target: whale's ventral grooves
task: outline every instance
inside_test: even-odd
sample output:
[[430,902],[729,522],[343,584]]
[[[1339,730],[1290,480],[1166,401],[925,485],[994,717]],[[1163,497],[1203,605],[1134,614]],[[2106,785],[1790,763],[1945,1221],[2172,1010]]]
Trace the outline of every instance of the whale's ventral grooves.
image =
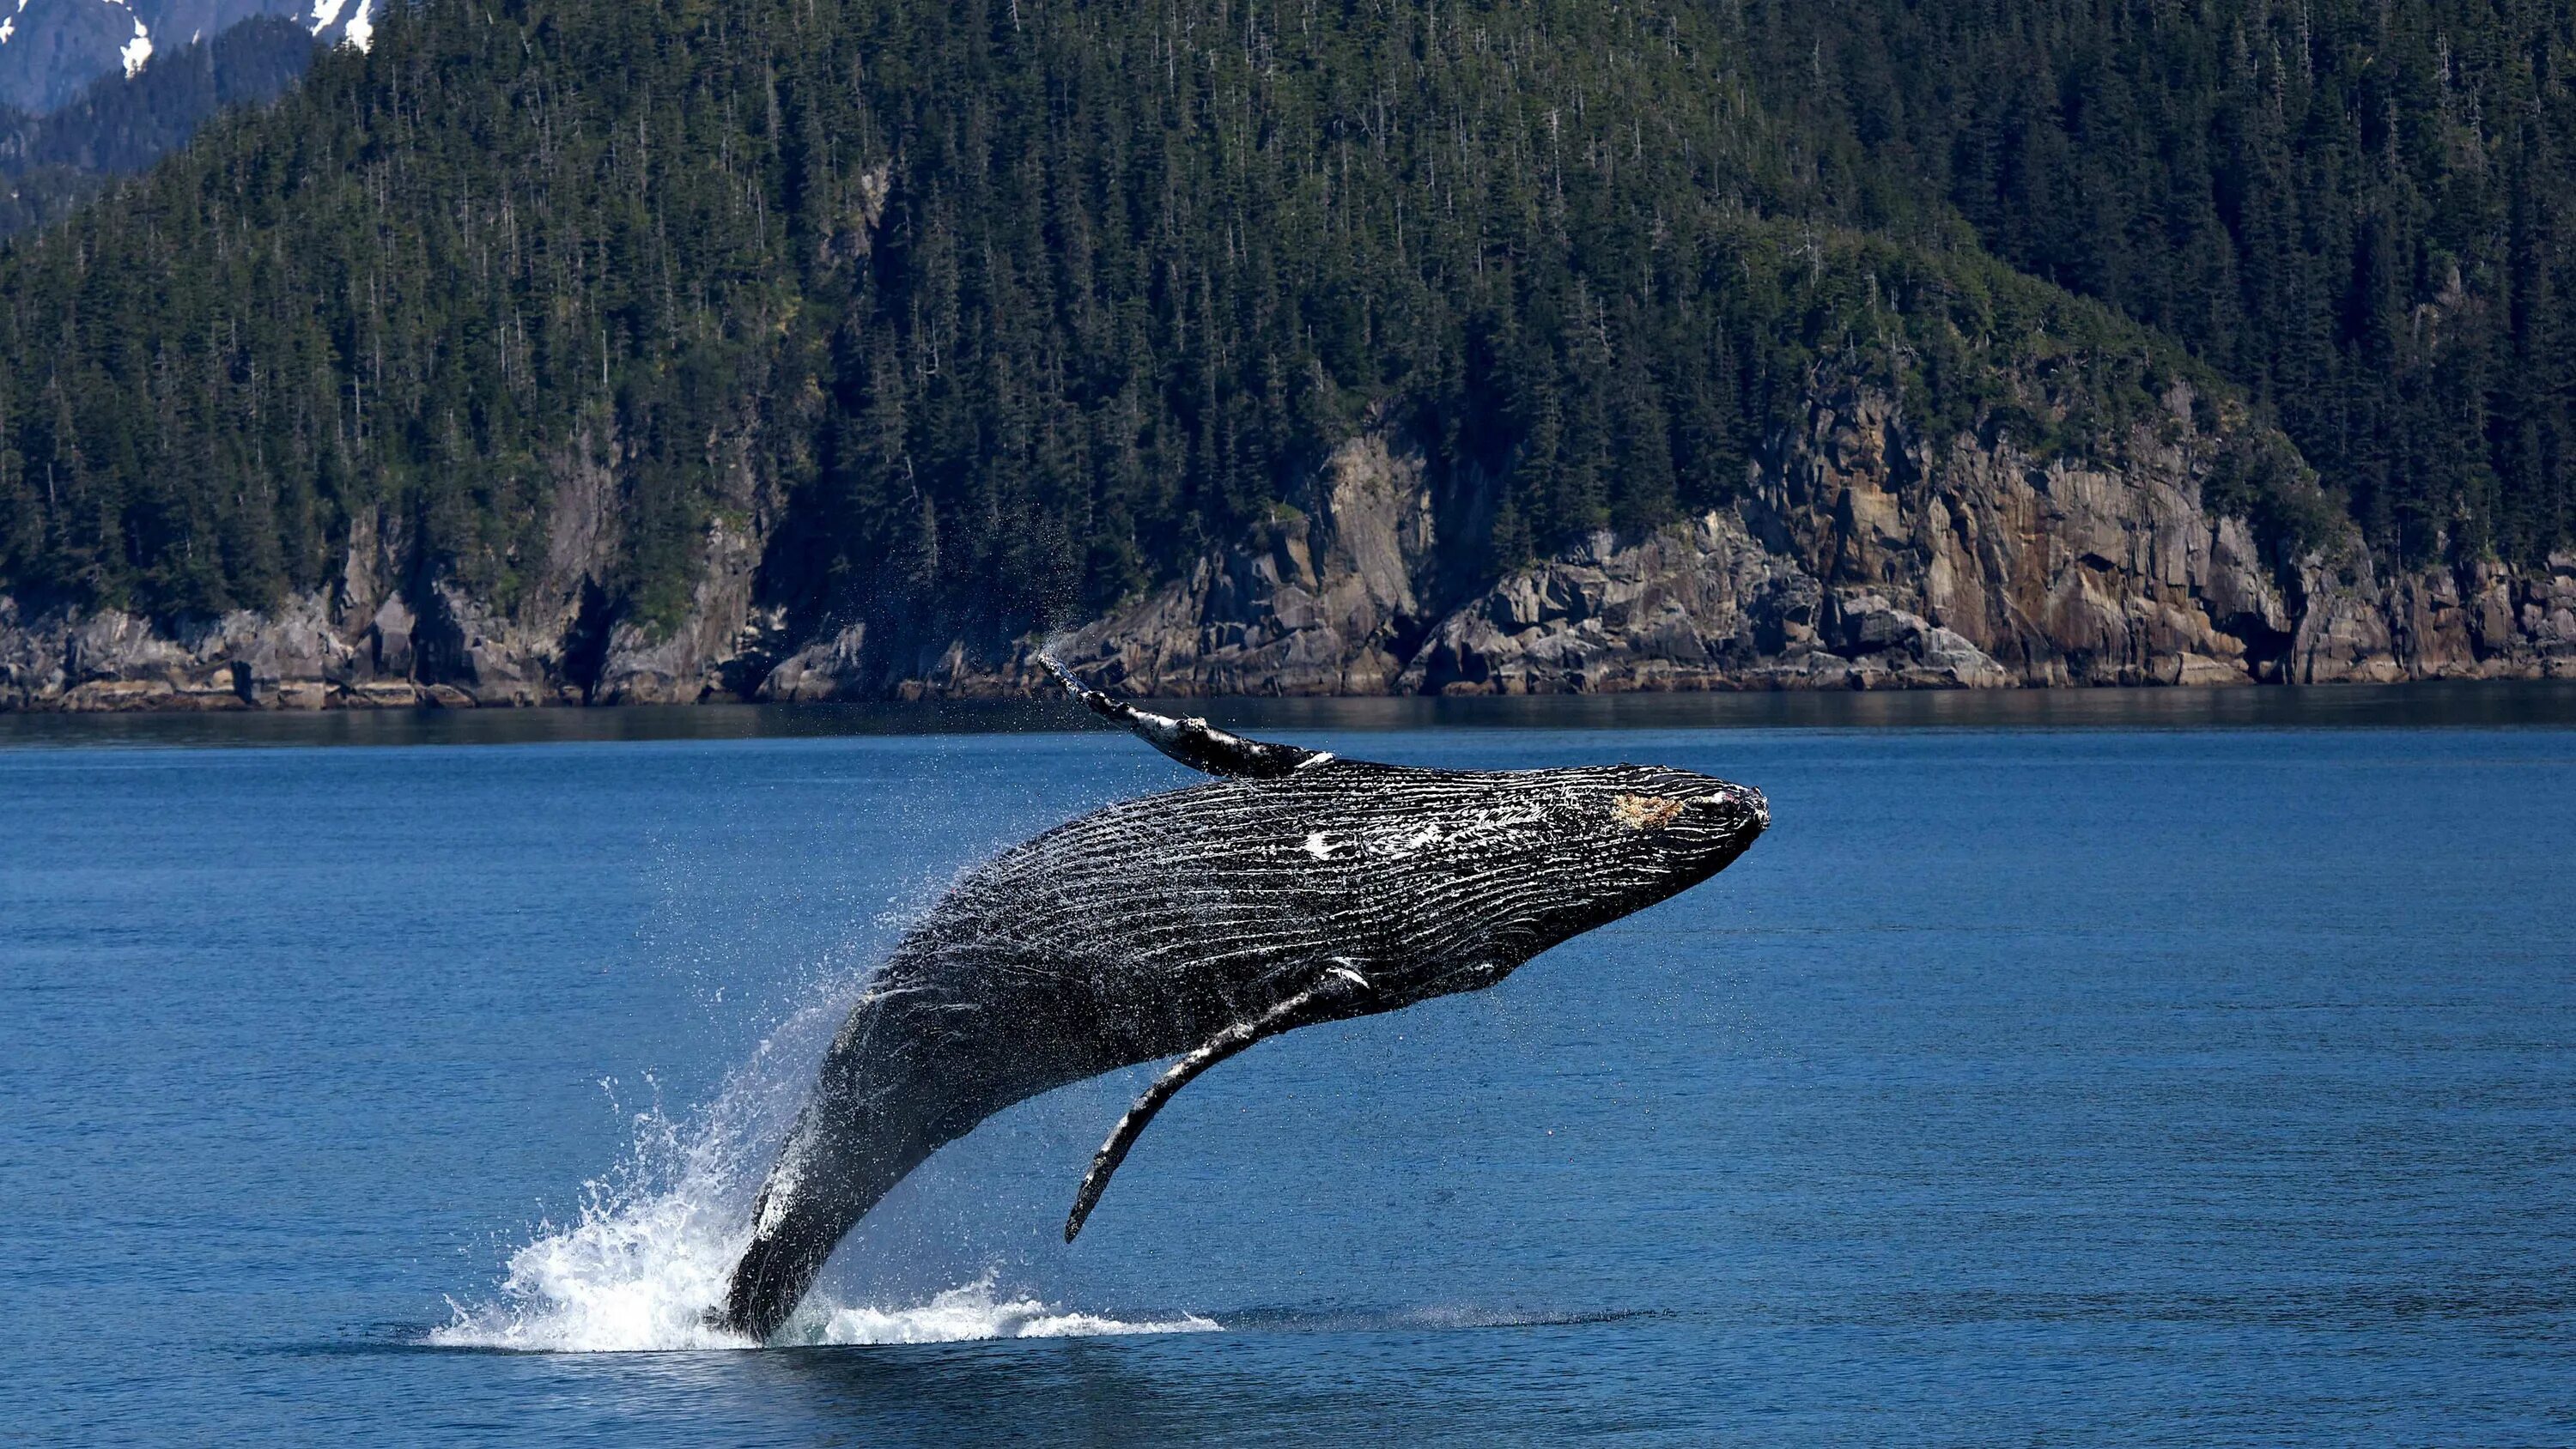
[[1195,1075],[1275,1034],[1490,985],[1544,949],[1697,885],[1735,859],[1769,824],[1760,792],[1684,771],[1627,765],[1499,773],[1420,769],[1363,762],[1239,737],[1114,701],[1058,670],[1078,700],[1215,780],[1109,806],[1017,846],[965,878],[897,947],[846,1020],[755,1204],[751,1238],[716,1316],[734,1330],[765,1339],[785,1322],[843,1235],[932,1151],[1019,1100],[1111,1070],[1180,1055],[1112,1133],[1080,1187],[1065,1229],[1070,1242],[1146,1124]]

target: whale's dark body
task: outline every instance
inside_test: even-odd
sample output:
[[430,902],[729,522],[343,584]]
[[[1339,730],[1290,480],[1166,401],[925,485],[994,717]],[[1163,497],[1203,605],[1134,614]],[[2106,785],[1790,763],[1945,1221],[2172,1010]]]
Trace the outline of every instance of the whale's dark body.
[[1069,1240],[1146,1121],[1191,1075],[1271,1034],[1490,985],[1544,949],[1686,889],[1727,866],[1769,823],[1760,793],[1681,771],[1633,766],[1494,773],[1417,769],[1354,761],[1230,737],[1199,724],[1142,713],[1075,686],[1087,703],[1219,780],[1111,806],[1028,841],[967,877],[897,947],[832,1044],[816,1087],[755,1204],[753,1240],[735,1269],[721,1321],[761,1338],[785,1321],[845,1232],[931,1153],[1004,1108],[1050,1089],[1138,1063],[1186,1053],[1105,1145],[1066,1225]]

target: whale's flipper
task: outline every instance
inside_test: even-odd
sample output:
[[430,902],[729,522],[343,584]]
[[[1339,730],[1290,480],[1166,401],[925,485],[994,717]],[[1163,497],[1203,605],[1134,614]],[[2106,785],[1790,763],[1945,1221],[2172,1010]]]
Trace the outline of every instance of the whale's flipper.
[[1346,960],[1339,959],[1321,981],[1254,1019],[1225,1029],[1178,1061],[1140,1096],[1103,1144],[1079,1188],[1064,1228],[1065,1242],[1073,1243],[1115,1172],[1150,1122],[1179,1090],[1208,1069],[1268,1037],[1327,1018],[1335,1007],[1373,989],[1364,975]]
[[1040,661],[1078,700],[1095,713],[1124,726],[1177,761],[1210,775],[1275,779],[1334,758],[1328,753],[1247,739],[1214,728],[1201,718],[1178,719],[1141,710],[1085,685],[1051,655],[1040,654]]

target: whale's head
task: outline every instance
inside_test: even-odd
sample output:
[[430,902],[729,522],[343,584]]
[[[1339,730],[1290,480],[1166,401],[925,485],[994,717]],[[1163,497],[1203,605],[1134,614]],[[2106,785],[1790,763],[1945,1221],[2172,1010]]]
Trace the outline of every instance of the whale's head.
[[1665,766],[1621,765],[1545,772],[1542,777],[1556,788],[1544,819],[1556,839],[1556,859],[1542,870],[1562,891],[1562,926],[1567,936],[1659,902],[1709,879],[1737,859],[1769,827],[1769,804],[1759,789]]
[[1437,860],[1417,858],[1402,896],[1439,917],[1416,925],[1427,936],[1443,936],[1451,958],[1438,969],[1435,991],[1474,989],[1571,938],[1682,893],[1714,876],[1742,855],[1769,825],[1769,804],[1755,788],[1673,768],[1625,765],[1446,776],[1437,786],[1405,791],[1407,816],[1423,815],[1421,839],[1438,839]]

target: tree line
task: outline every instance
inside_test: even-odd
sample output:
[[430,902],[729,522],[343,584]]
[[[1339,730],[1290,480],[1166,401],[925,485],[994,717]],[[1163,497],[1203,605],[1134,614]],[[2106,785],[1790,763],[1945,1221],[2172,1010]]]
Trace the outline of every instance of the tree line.
[[[752,468],[784,512],[765,587],[806,616],[860,615],[891,597],[1020,625],[1101,608],[1294,499],[1327,448],[1363,424],[1405,426],[1486,521],[1460,570],[1488,573],[1597,527],[1641,528],[1730,497],[1825,360],[1884,378],[1931,428],[2015,428],[2043,449],[2111,446],[2178,375],[2214,399],[2237,377],[2316,456],[2346,466],[2283,373],[2248,371],[2248,348],[2310,358],[2250,319],[2198,333],[2122,267],[2153,271],[2150,238],[2089,271],[2004,226],[2020,193],[1976,169],[1969,98],[1934,116],[1911,58],[1942,58],[1906,7],[1209,0],[1129,7],[1053,0],[429,0],[383,13],[370,51],[326,55],[288,100],[222,120],[151,174],[0,253],[0,588],[178,616],[267,603],[331,579],[352,517],[376,509],[402,520],[419,565],[508,607],[544,554],[545,499],[572,466],[616,477],[625,543],[607,594],[646,624],[677,619],[725,468]],[[2512,386],[2549,394],[2548,374],[2495,367],[2466,384],[2429,362],[2493,319],[2474,265],[2449,312],[2390,270],[2392,367],[2329,327],[2311,358],[2354,393],[2364,383],[2477,398],[2476,446],[2444,527],[2409,532],[2417,473],[2352,474],[2353,506],[2397,548],[2543,550],[2566,533],[2546,409],[2513,413]],[[2496,467],[2508,416],[2541,431],[2536,473]],[[2078,197],[2111,151],[2056,142]],[[2049,222],[2047,246],[2110,248],[2086,227]],[[2259,493],[2281,469],[2261,458],[2231,474]],[[2027,407],[2033,377],[2065,406]],[[2384,420],[2368,436],[2432,442]]]

